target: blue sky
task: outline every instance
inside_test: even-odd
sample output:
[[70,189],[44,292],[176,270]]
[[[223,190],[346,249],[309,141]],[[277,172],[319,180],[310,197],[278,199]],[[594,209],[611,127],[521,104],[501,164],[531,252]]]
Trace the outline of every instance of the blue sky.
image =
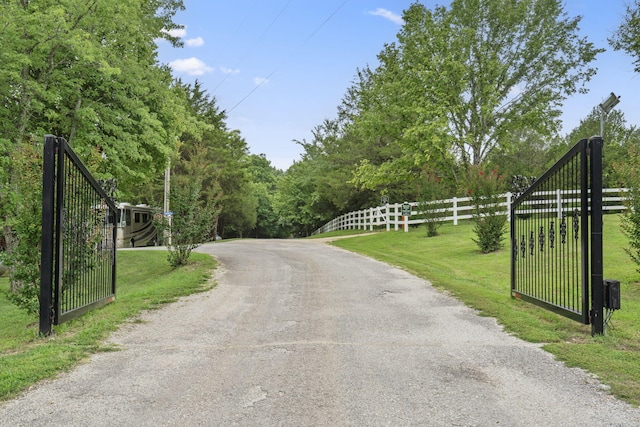
[[[311,140],[311,130],[326,118],[334,118],[338,107],[358,68],[377,66],[377,55],[387,43],[393,42],[402,25],[401,12],[412,4],[412,0],[184,0],[186,10],[175,17],[176,22],[186,27],[180,35],[186,46],[179,49],[172,48],[165,42],[159,42],[159,59],[173,68],[174,75],[188,82],[199,80],[210,95],[215,97],[220,108],[227,111],[229,128],[240,130],[253,154],[265,154],[275,168],[285,169],[300,158],[301,148],[294,140]],[[620,23],[624,14],[626,0],[565,0],[565,9],[570,16],[582,15],[581,33],[597,46],[608,49],[594,61],[599,73],[586,85],[590,92],[586,95],[576,94],[565,102],[563,110],[563,133],[568,133],[613,91],[622,98],[617,108],[623,112],[629,124],[640,125],[640,75],[633,72],[632,58],[621,52],[615,52],[608,46],[607,39]],[[429,7],[449,2],[424,0],[423,4]]]

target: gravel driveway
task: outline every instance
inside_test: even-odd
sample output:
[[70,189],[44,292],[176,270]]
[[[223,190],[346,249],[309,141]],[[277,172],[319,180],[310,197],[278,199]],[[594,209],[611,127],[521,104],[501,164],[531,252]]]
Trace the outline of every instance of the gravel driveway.
[[215,276],[219,285],[211,291],[185,298],[162,309],[143,314],[141,322],[128,324],[108,339],[122,350],[98,354],[71,372],[42,383],[15,400],[0,404],[0,426],[419,426],[640,426],[640,411],[612,398],[598,381],[581,370],[567,368],[537,346],[505,334],[493,319],[480,317],[456,301],[433,289],[429,283],[398,269],[316,241],[288,240],[240,240],[204,245],[197,250],[215,256],[222,264]]

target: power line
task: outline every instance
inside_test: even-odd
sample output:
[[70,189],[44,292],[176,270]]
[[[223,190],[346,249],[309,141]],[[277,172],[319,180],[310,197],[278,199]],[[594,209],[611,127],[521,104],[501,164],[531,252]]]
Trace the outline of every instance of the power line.
[[[258,84],[246,95],[230,109],[226,111],[229,113],[231,112],[241,104],[270,79],[293,55],[292,53],[289,57],[284,60],[274,68],[272,72],[262,81]],[[321,28],[325,26],[346,4],[350,0],[344,0],[313,32],[299,45],[296,51],[299,51],[315,34],[319,32]]]
[[[257,45],[264,37],[281,16],[291,3],[294,0],[289,0],[282,8],[279,12],[273,19],[267,27],[249,48],[241,58],[240,58],[232,69],[236,69],[248,55]],[[222,81],[213,89],[214,93],[227,79],[230,74],[226,74]],[[254,3],[254,7],[258,3]],[[247,20],[245,17],[245,21]]]

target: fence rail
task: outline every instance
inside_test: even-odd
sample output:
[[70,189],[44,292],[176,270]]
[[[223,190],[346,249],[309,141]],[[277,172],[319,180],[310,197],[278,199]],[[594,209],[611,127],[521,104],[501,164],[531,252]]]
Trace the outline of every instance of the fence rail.
[[[427,219],[425,214],[421,209],[420,202],[410,202],[411,208],[411,216],[402,216],[402,203],[388,204],[347,213],[335,218],[316,230],[313,234],[317,234],[340,230],[374,230],[384,226],[387,231],[403,229],[408,232],[408,226],[426,223]],[[527,210],[518,210],[519,214],[533,213],[542,210],[548,211],[552,206],[558,218],[562,218],[562,212],[566,213],[569,206],[573,206],[580,198],[579,190],[558,190],[535,192],[533,200],[526,202]],[[439,216],[436,220],[440,222],[452,222],[457,226],[459,221],[473,218],[474,207],[470,197],[455,197],[447,199],[430,202],[438,206],[437,212]],[[620,212],[626,210],[625,201],[628,188],[611,188],[603,190],[603,211],[607,213]],[[512,205],[513,193],[509,192],[499,196],[505,200],[499,204],[504,208],[504,214],[508,216]],[[555,195],[553,199],[548,196]],[[537,195],[538,200],[534,200]]]

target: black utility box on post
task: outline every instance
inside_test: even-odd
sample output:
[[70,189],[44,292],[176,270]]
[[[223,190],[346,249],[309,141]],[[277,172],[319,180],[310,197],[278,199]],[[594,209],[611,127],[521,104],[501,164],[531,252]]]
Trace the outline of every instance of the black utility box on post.
[[616,280],[608,279],[604,279],[605,299],[604,304],[606,309],[613,310],[618,310],[621,308],[620,301],[620,282]]

